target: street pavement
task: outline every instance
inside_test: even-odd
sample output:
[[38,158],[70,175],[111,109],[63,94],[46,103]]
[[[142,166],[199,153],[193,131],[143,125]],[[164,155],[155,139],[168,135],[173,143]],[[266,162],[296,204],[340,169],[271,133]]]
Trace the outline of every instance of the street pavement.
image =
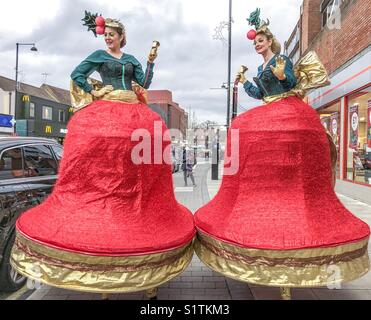
[[[158,300],[281,300],[279,288],[250,285],[230,279],[212,271],[201,262],[195,254],[192,262],[184,273],[159,288]],[[197,187],[184,187],[183,172],[174,174],[174,185],[176,196],[178,201],[189,208],[193,213],[215,196],[219,189],[221,180],[215,181],[211,180],[211,168],[210,163],[200,158],[195,169],[195,176]],[[362,278],[347,284],[343,284],[341,289],[331,290],[326,288],[310,289],[293,289],[292,294],[293,300],[371,300],[371,271]],[[21,295],[14,294],[7,299],[47,300],[100,300],[102,295],[77,292],[54,288],[44,285],[37,289]],[[349,198],[342,195],[338,195],[343,204],[352,212],[371,226],[371,206]],[[138,293],[110,295],[110,300],[148,300],[143,292]],[[371,245],[369,251],[371,257]],[[187,185],[191,186],[190,180]]]

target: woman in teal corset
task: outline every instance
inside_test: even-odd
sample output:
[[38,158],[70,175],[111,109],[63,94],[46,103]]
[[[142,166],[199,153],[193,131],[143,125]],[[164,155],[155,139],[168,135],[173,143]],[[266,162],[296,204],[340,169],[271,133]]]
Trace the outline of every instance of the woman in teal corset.
[[[67,289],[108,294],[147,290],[148,296],[153,299],[156,295],[156,287],[178,275],[187,267],[193,256],[193,239],[195,235],[193,215],[176,201],[173,189],[170,154],[163,156],[162,150],[170,150],[170,141],[162,136],[167,129],[160,116],[147,106],[144,89],[150,86],[153,76],[153,63],[159,43],[155,42],[148,58],[146,73],[137,59],[121,50],[126,43],[124,26],[118,21],[87,14],[87,25],[97,24],[94,29],[97,34],[103,34],[108,50],[98,50],[82,62],[72,73],[72,102],[77,111],[69,122],[58,179],[52,194],[43,204],[23,214],[17,223],[17,242],[12,255],[12,264],[20,272],[28,277],[50,285]],[[88,78],[94,71],[98,71],[102,79],[101,84]],[[160,159],[153,147],[154,141],[161,144]],[[150,154],[150,164],[143,156]],[[143,144],[138,143],[143,136]],[[156,154],[156,164],[152,163]]]
[[[106,25],[104,34],[107,50],[99,50],[93,53],[87,58],[72,72],[71,77],[74,82],[87,93],[91,93],[94,97],[99,98],[112,91],[117,90],[132,90],[132,80],[147,90],[151,83],[153,76],[154,61],[156,57],[156,54],[151,54],[148,59],[146,72],[144,73],[141,65],[135,57],[127,53],[123,53],[121,49],[126,45],[126,38],[124,26],[120,22],[110,19],[105,20]],[[101,76],[103,84],[105,88],[101,90],[94,90],[91,84],[88,83],[87,78],[96,70]]]
[[[367,248],[371,228],[346,209],[338,199],[333,189],[333,172],[328,139],[317,112],[303,101],[303,93],[307,90],[327,85],[327,73],[313,51],[303,57],[294,69],[292,62],[285,55],[280,55],[281,47],[265,23],[261,24],[258,10],[251,15],[250,22],[254,21],[257,29],[249,32],[257,53],[263,57],[264,63],[258,70],[258,75],[253,79],[255,84],[247,80],[242,71],[235,79],[240,81],[248,95],[256,99],[263,100],[266,104],[251,109],[235,118],[232,124],[228,139],[227,154],[236,157],[239,164],[238,173],[224,175],[221,187],[215,198],[195,214],[195,223],[199,233],[195,245],[196,252],[202,261],[214,270],[234,279],[253,284],[280,287],[283,299],[291,298],[290,288],[335,285],[361,277],[370,270]],[[239,152],[231,154],[232,143],[238,144]],[[336,268],[337,277],[329,276],[330,268]],[[237,132],[238,142],[231,135]]]
[[236,76],[242,84],[247,94],[256,99],[263,100],[263,98],[271,97],[289,92],[292,89],[296,86],[297,80],[293,68],[293,64],[289,58],[280,54],[281,50],[281,46],[268,28],[263,28],[256,36],[254,43],[256,52],[262,56],[264,60],[264,64],[258,67],[258,76],[253,78],[256,86],[245,78],[244,74],[240,73]]

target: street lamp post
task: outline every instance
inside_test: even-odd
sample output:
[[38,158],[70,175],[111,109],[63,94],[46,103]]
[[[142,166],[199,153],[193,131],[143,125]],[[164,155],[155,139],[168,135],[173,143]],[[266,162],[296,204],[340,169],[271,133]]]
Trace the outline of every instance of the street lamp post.
[[[228,84],[232,83],[231,82],[231,57],[232,51],[231,53],[232,43],[232,0],[229,0],[229,17],[228,38]],[[231,90],[230,85],[228,89],[227,104],[227,128],[231,127],[230,126],[231,105]]]
[[16,135],[16,127],[17,115],[18,95],[18,76],[19,56],[19,46],[31,46],[31,48],[30,50],[35,52],[39,50],[35,47],[35,43],[16,43],[16,65],[15,84],[15,105],[14,116],[15,120],[14,125],[14,132]]
[[[232,25],[233,21],[232,16],[232,0],[229,0],[229,18],[228,22],[225,21],[221,22],[219,26],[215,28],[215,33],[213,37],[214,40],[221,40],[224,46],[227,42],[228,42],[228,84],[231,84],[231,67],[232,45]],[[231,113],[231,87],[232,86],[229,85],[221,87],[227,89],[228,89],[227,96],[227,118],[226,125],[227,129],[228,129],[230,125]],[[223,32],[224,28],[228,28],[228,41],[227,41],[223,35]]]

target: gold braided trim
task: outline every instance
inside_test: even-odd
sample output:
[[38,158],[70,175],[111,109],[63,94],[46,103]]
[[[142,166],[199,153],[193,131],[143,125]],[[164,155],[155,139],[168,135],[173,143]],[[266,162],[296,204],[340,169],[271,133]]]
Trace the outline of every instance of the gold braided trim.
[[[81,262],[78,263],[74,262],[69,262],[59,259],[50,257],[44,254],[39,253],[35,251],[30,250],[30,248],[23,244],[17,239],[15,243],[17,249],[30,257],[38,260],[44,263],[55,266],[73,270],[84,271],[94,271],[98,272],[101,271],[130,272],[134,272],[140,270],[145,270],[151,268],[155,268],[167,265],[173,263],[177,260],[183,256],[187,248],[186,247],[182,248],[182,251],[172,252],[166,257],[162,260],[148,262],[144,262],[135,264],[103,264],[101,263],[97,264],[93,264]],[[107,258],[107,260],[111,260],[111,258]]]
[[326,248],[318,248],[298,250],[270,250],[248,249],[234,246],[207,236],[200,232],[198,238],[195,243],[195,250],[200,259],[212,269],[234,279],[250,283],[271,286],[302,287],[315,287],[341,283],[346,281],[350,281],[360,277],[369,271],[369,259],[367,251],[367,247],[368,239],[363,240],[355,243]]
[[215,254],[226,258],[230,260],[242,261],[248,264],[262,264],[270,266],[282,265],[290,267],[303,267],[309,265],[318,265],[331,264],[348,261],[361,257],[367,252],[368,246],[366,242],[362,248],[340,254],[332,255],[310,256],[315,253],[311,250],[306,249],[306,252],[301,254],[307,254],[309,257],[297,257],[295,254],[297,250],[290,250],[288,253],[292,255],[288,257],[277,257],[273,258],[268,256],[251,256],[245,253],[241,253],[233,252],[215,245],[205,239],[207,238],[202,236],[197,239],[200,243]]
[[116,293],[142,291],[158,286],[170,280],[185,270],[193,256],[193,241],[181,248],[158,254],[152,254],[139,256],[117,257],[105,257],[72,253],[44,246],[27,239],[18,233],[11,255],[11,265],[24,276],[49,285],[71,290],[101,293]]

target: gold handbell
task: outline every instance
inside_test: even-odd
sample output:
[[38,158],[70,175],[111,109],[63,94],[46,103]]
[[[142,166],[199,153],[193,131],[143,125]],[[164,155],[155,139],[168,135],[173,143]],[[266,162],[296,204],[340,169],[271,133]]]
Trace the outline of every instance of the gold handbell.
[[244,74],[248,71],[248,68],[246,66],[242,65],[240,69],[239,73]]
[[152,55],[156,55],[159,47],[160,47],[160,42],[156,41],[153,41],[152,48],[150,54]]
[[246,66],[242,65],[237,75],[235,83],[237,85],[240,80],[242,74],[243,76],[248,70],[248,68]]

